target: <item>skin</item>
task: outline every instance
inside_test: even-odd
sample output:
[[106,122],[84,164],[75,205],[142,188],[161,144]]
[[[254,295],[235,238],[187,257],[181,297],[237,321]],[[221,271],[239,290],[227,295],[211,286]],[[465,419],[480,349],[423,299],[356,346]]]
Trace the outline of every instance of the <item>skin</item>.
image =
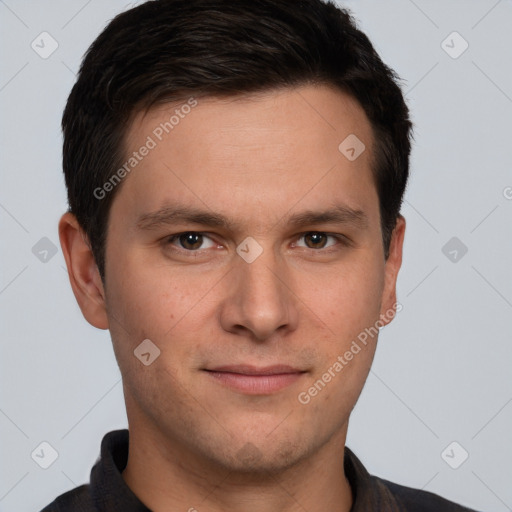
[[[305,406],[296,398],[322,376],[360,333],[380,319],[386,324],[396,301],[396,280],[401,263],[405,221],[400,215],[392,237],[389,258],[384,258],[378,197],[371,171],[373,133],[369,122],[356,100],[326,86],[307,86],[227,99],[203,98],[125,179],[113,202],[107,233],[105,284],[101,281],[91,250],[73,215],[65,213],[58,228],[73,290],[85,318],[99,329],[110,329],[114,350],[122,374],[130,434],[129,462],[122,476],[136,495],[152,510],[244,511],[349,510],[354,499],[343,470],[343,453],[350,414],[362,390],[374,356],[376,336]],[[292,384],[276,392],[251,396],[218,383],[205,369],[228,364],[248,364],[259,367],[283,363],[304,371]],[[181,220],[144,230],[137,228],[139,217],[169,205],[172,210],[177,203],[225,216],[237,226],[214,226]],[[177,105],[166,105],[135,116],[126,139],[127,154],[141,147],[157,125],[171,116]],[[320,212],[336,204],[362,212],[365,222],[319,222],[297,226],[287,222],[292,215],[306,211]],[[349,134],[356,134],[367,148],[355,161],[349,161],[337,148]],[[147,367],[134,356],[134,348],[148,338],[161,350],[160,356]],[[264,251],[250,264],[241,258],[235,248],[248,237],[253,237]],[[191,231],[205,234],[197,249],[170,236]]]

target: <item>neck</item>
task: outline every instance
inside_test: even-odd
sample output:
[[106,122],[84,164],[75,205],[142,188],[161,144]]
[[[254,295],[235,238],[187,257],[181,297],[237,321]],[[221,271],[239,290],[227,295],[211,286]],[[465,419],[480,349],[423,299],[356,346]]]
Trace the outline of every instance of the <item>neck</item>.
[[284,470],[253,473],[249,472],[240,473],[232,471],[153,431],[130,425],[130,440],[128,462],[122,475],[127,484],[143,503],[155,512],[174,510],[221,512],[227,510],[231,512],[289,512],[324,509],[342,512],[348,512],[353,504],[352,492],[344,472],[344,451],[346,428],[327,442],[323,447],[308,458]]

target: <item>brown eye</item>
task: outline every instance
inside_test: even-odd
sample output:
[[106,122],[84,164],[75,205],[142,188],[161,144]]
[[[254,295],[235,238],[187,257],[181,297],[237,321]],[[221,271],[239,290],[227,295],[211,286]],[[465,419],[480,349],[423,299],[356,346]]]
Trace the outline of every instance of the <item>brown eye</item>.
[[191,250],[195,250],[200,249],[203,242],[203,235],[199,233],[192,232],[186,233],[181,234],[178,238],[180,244],[184,249]]
[[165,244],[168,249],[181,254],[182,255],[188,253],[196,252],[199,254],[205,254],[205,251],[211,249],[219,248],[219,245],[209,236],[201,232],[184,232],[169,236],[165,240]]
[[315,249],[322,248],[326,246],[328,236],[324,233],[318,232],[312,232],[304,235],[304,240],[307,247]]

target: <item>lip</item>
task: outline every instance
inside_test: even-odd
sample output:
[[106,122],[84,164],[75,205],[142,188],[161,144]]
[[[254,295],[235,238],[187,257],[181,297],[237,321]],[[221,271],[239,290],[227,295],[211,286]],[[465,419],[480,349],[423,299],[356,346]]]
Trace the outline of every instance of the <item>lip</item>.
[[227,387],[245,394],[254,395],[268,395],[279,391],[289,386],[302,377],[307,372],[285,365],[276,365],[265,367],[258,367],[247,365],[233,365],[229,366],[216,367],[211,369],[205,369],[206,373],[213,378],[217,382]]

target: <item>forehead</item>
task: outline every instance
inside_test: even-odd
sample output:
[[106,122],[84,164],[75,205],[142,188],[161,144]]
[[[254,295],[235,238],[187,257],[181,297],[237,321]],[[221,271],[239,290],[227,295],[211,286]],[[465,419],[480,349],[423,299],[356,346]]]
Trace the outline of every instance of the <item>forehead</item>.
[[[119,194],[119,201],[128,203],[139,215],[165,206],[177,200],[243,219],[243,215],[279,218],[296,206],[308,209],[343,202],[357,210],[377,207],[378,201],[371,171],[373,138],[372,129],[363,109],[352,97],[326,86],[305,86],[296,88],[227,98],[190,98],[179,103],[162,105],[135,116],[126,137],[126,158],[140,158],[135,168],[131,170]],[[133,157],[133,153],[140,153],[145,146],[151,148],[142,156]]]
[[[332,86],[324,85],[304,85],[224,97],[214,97],[210,96],[197,98],[192,95],[185,97],[179,102],[166,103],[155,106],[146,111],[136,112],[133,116],[125,138],[127,147],[137,146],[142,136],[151,135],[159,142],[168,142],[171,134],[190,135],[191,128],[204,141],[206,132],[214,137],[243,135],[243,130],[249,130],[256,140],[258,135],[254,130],[261,131],[262,135],[274,131],[291,131],[306,132],[309,137],[319,136],[323,138],[330,135],[336,140],[342,135],[344,130],[351,129],[365,139],[370,139],[372,135],[371,126],[362,107],[354,97]],[[210,124],[213,116],[218,116],[214,125]]]

